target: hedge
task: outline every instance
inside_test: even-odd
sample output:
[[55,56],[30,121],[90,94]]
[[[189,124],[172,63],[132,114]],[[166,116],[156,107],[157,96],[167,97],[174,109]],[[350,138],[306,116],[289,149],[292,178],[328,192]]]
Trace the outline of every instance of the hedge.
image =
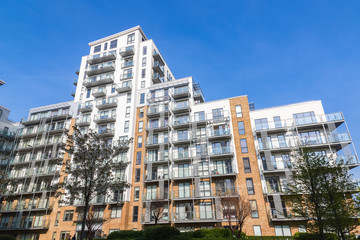
[[156,226],[154,227],[149,227],[144,230],[144,238],[147,240],[155,240],[170,239],[180,235],[180,231],[174,227],[168,226]]
[[0,240],[15,240],[15,237],[9,235],[3,234],[1,235],[0,236]]

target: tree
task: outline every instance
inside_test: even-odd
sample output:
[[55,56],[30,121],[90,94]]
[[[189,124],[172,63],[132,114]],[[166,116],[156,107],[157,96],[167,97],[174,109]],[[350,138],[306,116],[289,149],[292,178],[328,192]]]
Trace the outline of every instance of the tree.
[[154,218],[155,224],[156,225],[157,225],[159,220],[163,217],[164,211],[164,203],[160,201],[155,201],[151,203],[151,208],[147,211],[151,211],[146,214],[148,214],[152,217]]
[[229,196],[221,196],[221,209],[223,216],[224,219],[227,219],[229,226],[233,236],[235,236],[235,230],[239,230],[236,236],[238,238],[242,237],[241,236],[242,231],[244,223],[245,223],[247,218],[251,215],[251,207],[250,202],[246,199],[239,195],[233,195]]
[[[68,135],[67,145],[64,150],[73,158],[65,163],[64,174],[68,176],[65,181],[58,183],[58,194],[62,194],[65,189],[65,193],[70,195],[70,200],[73,201],[77,200],[83,202],[84,206],[82,215],[87,217],[90,207],[90,201],[96,197],[101,195],[104,199],[114,190],[121,190],[130,186],[129,184],[115,177],[115,168],[117,163],[114,161],[119,155],[128,151],[131,140],[118,140],[111,143],[101,135],[91,130],[83,135],[77,127],[73,127],[73,132]],[[84,240],[84,235],[86,222],[86,218],[83,218],[81,231],[80,240]]]
[[106,221],[101,215],[99,211],[95,211],[94,207],[92,206],[91,206],[86,217],[87,236],[88,240],[92,240],[95,236],[96,232],[100,230],[100,228],[105,221]]
[[294,160],[292,164],[292,176],[287,184],[287,191],[290,195],[292,203],[292,211],[295,216],[301,217],[306,221],[310,231],[318,233],[320,240],[325,239],[324,231],[329,231],[336,232],[339,236],[344,235],[345,232],[354,228],[355,207],[350,207],[348,198],[350,189],[354,189],[354,183],[349,180],[350,176],[343,163],[336,163],[336,161],[327,158],[324,154],[317,152],[305,147],[301,147],[291,155]]

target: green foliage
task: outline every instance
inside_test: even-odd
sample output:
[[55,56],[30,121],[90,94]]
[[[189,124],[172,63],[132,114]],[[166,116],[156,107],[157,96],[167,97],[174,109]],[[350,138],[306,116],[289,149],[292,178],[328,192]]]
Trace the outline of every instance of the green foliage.
[[122,231],[117,231],[113,232],[108,235],[107,239],[111,239],[115,240],[120,239],[126,239],[143,240],[144,238],[144,231],[140,231],[126,230],[120,230]]
[[3,234],[5,235],[0,235],[0,240],[15,240],[15,238],[9,235],[7,235]]
[[144,234],[145,240],[155,240],[170,239],[176,236],[180,235],[180,231],[174,227],[168,226],[157,226],[153,227],[149,227],[145,229]]
[[203,229],[193,232],[193,238],[203,238],[207,239],[214,238],[227,238],[231,237],[231,233],[230,229],[225,229],[216,228],[212,229]]
[[[317,240],[321,239],[319,235],[320,234],[314,233],[297,233],[299,234],[295,234],[294,239],[297,240]],[[336,235],[334,234],[328,233],[326,233],[324,234],[325,240],[336,240],[338,239]]]
[[248,236],[247,239],[252,240],[294,240],[294,237],[290,236]]

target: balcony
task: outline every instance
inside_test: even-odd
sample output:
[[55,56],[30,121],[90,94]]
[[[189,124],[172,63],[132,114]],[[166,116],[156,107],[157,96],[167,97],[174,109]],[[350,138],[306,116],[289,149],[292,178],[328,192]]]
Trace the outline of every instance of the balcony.
[[110,72],[115,71],[115,64],[114,62],[110,62],[106,64],[97,65],[89,67],[87,71],[85,71],[85,74],[88,76],[92,76],[101,74]]
[[209,154],[210,158],[217,158],[228,157],[232,157],[233,155],[233,151],[232,146],[225,146],[223,147],[218,147],[212,148]]
[[182,223],[201,222],[222,222],[222,220],[221,216],[216,217],[216,211],[208,210],[210,211],[201,211],[197,210],[191,211],[181,211],[177,210],[175,214],[173,216],[173,222],[176,223]]
[[101,110],[111,108],[117,107],[118,104],[116,103],[118,102],[116,98],[107,98],[109,99],[105,99],[97,101],[96,106],[99,110]]
[[264,141],[258,142],[259,147],[259,151],[263,151],[270,150],[274,152],[279,151],[281,152],[286,151],[291,151],[296,145],[294,141],[291,141],[287,139],[283,140],[273,139],[270,141]]
[[172,199],[175,201],[179,201],[190,200],[194,198],[194,193],[193,189],[186,191],[182,191],[176,190],[178,191],[174,191],[170,192],[172,193]]
[[161,77],[164,77],[164,68],[163,64],[162,66],[160,62],[156,61],[153,63],[152,69],[153,67],[154,72],[158,73]]
[[336,163],[339,164],[343,164],[350,167],[351,169],[351,167],[355,167],[359,165],[359,163],[357,157],[358,156],[352,155],[346,155],[344,156],[337,156],[336,159]]
[[164,156],[164,154],[160,154],[155,156],[148,155],[144,157],[144,164],[148,164],[151,163],[153,165],[159,164],[159,165],[163,164],[167,164],[169,161],[169,160],[168,156]]
[[99,130],[99,132],[98,132],[101,137],[105,138],[114,137],[115,130],[113,129],[105,129],[103,130]]
[[73,83],[76,87],[78,83],[78,78],[76,78],[78,77],[74,78],[74,79]]
[[76,89],[73,89],[71,92],[71,96],[74,97],[75,97],[76,91]]
[[112,163],[113,167],[118,169],[119,168],[126,168],[129,163],[130,163],[128,158],[127,157],[126,155],[125,157],[120,155],[119,156],[114,158]]
[[146,127],[146,131],[151,131],[151,130],[155,132],[156,130],[156,132],[161,131],[167,131],[169,130],[169,126],[167,122],[157,122],[151,123],[149,122]]
[[206,121],[207,119],[208,124],[215,124],[224,123],[228,123],[230,120],[229,112],[225,111],[224,112],[217,114],[208,113],[206,116]]
[[121,48],[119,54],[120,52],[121,57],[125,57],[129,56],[134,55],[134,46],[129,46]]
[[38,124],[42,121],[50,122],[51,121],[65,120],[70,118],[72,117],[72,113],[67,109],[67,110],[61,112],[57,112],[52,114],[48,114],[45,116],[41,116],[41,117],[38,115],[34,117],[33,115],[21,119],[21,124],[25,126],[33,125]]
[[184,86],[186,87],[175,88],[171,91],[171,95],[173,99],[175,99],[187,97],[187,98],[191,96],[189,89],[189,87],[188,86]]
[[176,146],[177,145],[189,144],[191,143],[192,135],[189,131],[188,133],[182,134],[175,134],[172,139],[172,144]]
[[84,113],[91,112],[93,109],[93,105],[91,104],[83,104],[79,105],[79,112]]
[[87,119],[83,118],[85,119],[78,118],[76,121],[76,125],[80,127],[86,126],[90,126],[90,118],[85,118]]
[[311,116],[313,117],[298,118],[293,120],[296,127],[301,129],[303,128],[307,128],[317,125],[329,123],[334,123],[336,127],[340,125],[344,122],[344,118],[342,113],[340,112],[336,112],[338,113],[332,113],[323,115]]
[[184,150],[186,151],[176,152],[173,154],[173,159],[172,157],[173,162],[175,162],[190,161],[192,158],[192,152],[189,150]]
[[153,58],[160,63],[162,64],[160,65],[164,65],[164,61],[160,54],[160,53],[155,50],[154,50],[153,54]]
[[126,80],[134,78],[133,77],[133,72],[129,72],[131,73],[128,73],[120,75],[120,80]]
[[147,117],[150,118],[160,117],[161,114],[165,114],[163,115],[168,116],[169,112],[169,110],[168,105],[150,105],[146,113]]
[[164,176],[160,175],[160,172],[159,174],[156,172],[151,172],[151,174],[144,174],[144,182],[156,182],[164,180],[169,180],[169,177],[168,176]]
[[5,225],[1,224],[0,227],[0,231],[5,231],[5,233],[7,232],[14,231],[18,232],[19,231],[31,231],[48,230],[50,225],[50,217],[44,215],[43,219],[40,221],[27,221],[25,216],[22,217],[19,223],[13,224],[14,223]]
[[116,120],[116,114],[107,115],[103,115],[97,114],[96,116],[95,114],[94,122],[98,124],[101,124],[115,122]]
[[0,137],[7,139],[14,139],[16,135],[16,132],[10,131],[7,129],[1,129],[0,132]]
[[116,87],[116,91],[119,93],[123,93],[128,92],[132,90],[132,82],[130,81],[126,81],[122,82],[123,83],[117,85]]
[[205,118],[205,114],[201,115],[200,115],[192,117],[192,121],[191,122],[197,125],[206,125],[207,121],[206,116]]
[[99,86],[100,85],[109,84],[114,82],[113,77],[113,76],[108,75],[110,76],[97,77],[87,78],[84,82],[84,86],[88,88],[93,87]]
[[50,211],[53,209],[54,203],[55,202],[50,202],[48,203],[44,202],[44,204],[43,204],[39,202],[32,205],[28,202],[27,204],[22,206],[18,204],[8,205],[2,205],[0,212],[4,213],[19,212],[17,211],[28,212],[33,212]]
[[157,201],[155,202],[162,201],[169,201],[169,197],[168,190],[166,189],[164,189],[164,194],[162,196],[157,192],[144,192],[143,194],[142,201]]
[[134,65],[134,63],[131,59],[131,61],[127,61],[123,63],[122,63],[121,67],[122,69],[130,67],[133,67]]
[[185,119],[181,118],[182,119],[175,119],[172,124],[171,126],[173,129],[186,128],[184,127],[188,128],[190,124],[190,120],[189,119]]
[[103,56],[100,56],[100,54],[89,56],[88,57],[87,62],[91,65],[100,63],[110,61],[112,61],[116,59],[116,53],[112,51],[113,52],[105,53],[104,52]]
[[160,145],[164,145],[165,144],[165,147],[169,147],[167,146],[166,146],[169,142],[168,143],[168,139],[164,139],[150,138],[149,137],[146,139],[145,146],[147,148],[156,148],[160,146]]
[[53,156],[44,154],[40,158],[35,155],[34,155],[30,158],[26,158],[25,156],[17,157],[12,157],[10,163],[10,165],[19,166],[25,166],[33,163],[34,162],[48,161],[48,163],[55,163],[55,164],[59,163],[60,164],[62,162],[64,154],[58,153],[54,155]]
[[187,113],[191,111],[191,109],[189,105],[189,102],[185,101],[187,102],[175,102],[172,107],[171,110],[174,114],[185,113]]
[[96,88],[98,89],[93,89],[92,94],[95,98],[102,97],[106,96],[106,89],[104,88]]
[[152,76],[152,80],[154,84],[161,83],[165,82],[164,81],[164,77],[162,77],[159,73],[155,72]]
[[230,130],[226,129],[212,129],[210,132],[209,136],[208,137],[209,140],[215,140],[224,139],[228,139],[232,137]]
[[223,165],[218,168],[214,167],[213,167],[211,171],[211,176],[214,177],[234,176],[236,176],[235,167],[232,165]]

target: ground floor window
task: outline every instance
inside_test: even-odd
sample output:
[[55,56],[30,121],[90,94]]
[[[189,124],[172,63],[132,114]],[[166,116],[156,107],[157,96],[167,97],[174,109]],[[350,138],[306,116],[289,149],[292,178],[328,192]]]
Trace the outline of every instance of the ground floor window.
[[256,225],[253,226],[254,232],[254,236],[262,236],[261,227],[262,226]]
[[291,231],[289,225],[278,225],[276,226],[275,227],[275,235],[278,236],[291,236]]

